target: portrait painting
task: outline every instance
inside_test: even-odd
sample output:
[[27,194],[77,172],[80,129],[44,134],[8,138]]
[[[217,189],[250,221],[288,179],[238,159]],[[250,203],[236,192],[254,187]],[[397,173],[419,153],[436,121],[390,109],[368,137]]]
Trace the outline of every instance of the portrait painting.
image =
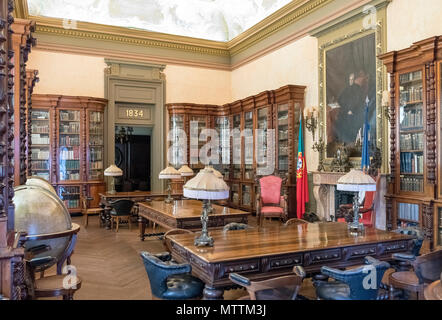
[[326,152],[327,158],[335,158],[336,151],[341,145],[347,148],[349,157],[361,157],[361,151],[364,122],[367,117],[369,125],[369,138],[373,147],[376,137],[376,50],[375,33],[372,33],[325,51],[326,104],[326,138],[327,148]]

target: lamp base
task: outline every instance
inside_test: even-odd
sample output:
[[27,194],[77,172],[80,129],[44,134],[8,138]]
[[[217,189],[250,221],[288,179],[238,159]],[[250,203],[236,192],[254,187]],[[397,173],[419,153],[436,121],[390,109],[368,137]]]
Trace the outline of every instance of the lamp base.
[[365,230],[364,225],[357,221],[348,224],[348,229],[352,232],[363,232]]
[[195,237],[194,244],[196,246],[208,246],[212,247],[214,243],[214,242],[213,238],[207,235],[203,234],[202,235],[196,238]]
[[171,204],[174,200],[172,197],[168,197],[164,199],[164,202],[167,204]]
[[114,188],[113,190],[109,190],[108,193],[113,195],[116,194],[116,190]]

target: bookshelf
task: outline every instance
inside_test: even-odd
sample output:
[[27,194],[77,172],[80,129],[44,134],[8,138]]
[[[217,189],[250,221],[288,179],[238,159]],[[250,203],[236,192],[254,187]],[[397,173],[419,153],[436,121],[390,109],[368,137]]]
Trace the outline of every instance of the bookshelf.
[[47,180],[53,185],[71,213],[81,213],[81,204],[80,200],[82,196],[88,196],[95,199],[90,202],[98,205],[99,200],[98,193],[105,191],[104,174],[104,111],[107,100],[89,97],[75,97],[69,96],[32,94],[32,107],[30,124],[31,130],[31,140],[29,146],[32,155],[28,161],[31,168],[30,174],[39,176]]
[[[289,197],[289,217],[296,217],[296,178],[297,144],[300,115],[304,106],[304,86],[287,85],[278,89],[265,91],[250,97],[220,106],[186,103],[171,103],[166,105],[168,113],[168,126],[173,138],[173,132],[182,128],[189,138],[189,128],[191,120],[198,122],[198,132],[203,128],[215,129],[218,134],[220,143],[219,156],[221,163],[214,163],[214,167],[224,175],[224,179],[230,188],[230,195],[228,201],[228,206],[254,212],[257,187],[255,180],[257,173],[257,168],[266,168],[270,160],[275,163],[273,170],[267,174],[278,173],[284,177],[288,175],[287,186]],[[272,139],[271,159],[264,158],[269,147],[267,137]],[[187,161],[195,159],[196,155],[189,152],[190,143],[188,140]],[[203,136],[198,151],[206,142]],[[193,166],[196,174],[201,164]],[[268,129],[274,129],[275,135],[270,135]],[[255,149],[257,143],[265,148]],[[258,134],[254,129],[263,129]],[[250,134],[245,134],[246,130],[251,130]],[[181,164],[174,164],[177,169]],[[257,155],[257,151],[265,153]],[[174,155],[173,159],[179,158]],[[176,155],[177,151],[171,153]]]
[[442,162],[442,132],[440,128],[442,123],[441,83],[442,37],[433,37],[415,43],[410,47],[402,50],[387,53],[380,56],[384,63],[390,75],[390,104],[389,108],[390,122],[390,175],[386,197],[387,229],[409,226],[416,226],[422,229],[425,236],[424,248],[431,249],[441,245],[441,239],[442,177],[440,166]]

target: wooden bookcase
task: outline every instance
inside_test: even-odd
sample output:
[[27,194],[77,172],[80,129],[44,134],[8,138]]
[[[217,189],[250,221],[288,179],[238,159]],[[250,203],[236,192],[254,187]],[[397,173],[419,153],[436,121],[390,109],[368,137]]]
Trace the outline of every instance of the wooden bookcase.
[[[224,178],[231,190],[228,202],[229,206],[251,211],[255,210],[255,203],[257,188],[255,181],[257,167],[267,165],[263,163],[257,163],[257,157],[255,147],[255,143],[266,144],[267,130],[261,136],[257,136],[255,129],[275,129],[274,142],[274,152],[275,167],[281,176],[288,175],[287,186],[289,197],[289,217],[296,217],[296,170],[298,133],[300,116],[304,107],[305,86],[288,85],[275,90],[264,91],[259,94],[221,106],[217,105],[206,105],[186,103],[171,103],[166,105],[168,113],[167,131],[172,130],[171,144],[177,145],[177,134],[181,128],[187,136],[186,154],[180,154],[180,147],[173,151],[171,162],[175,167],[179,168],[183,158],[196,172],[204,165],[191,163],[190,146],[190,121],[198,120],[198,132],[204,128],[215,129],[218,133],[221,147],[219,154],[222,163],[213,166],[224,174]],[[236,135],[229,135],[222,129],[238,129],[239,134],[243,129],[251,129],[252,136]],[[199,150],[207,141],[199,141]],[[240,157],[240,163],[234,163],[234,157]],[[179,189],[180,184],[175,181],[175,187]]]
[[53,95],[45,95],[33,94],[32,99],[32,109],[30,118],[31,128],[31,138],[29,142],[30,156],[30,175],[40,176],[53,184],[59,196],[65,203],[71,213],[81,212],[81,203],[80,199],[82,195],[92,197],[91,207],[99,207],[99,193],[105,191],[104,174],[104,110],[108,100],[90,97],[80,97]]
[[380,56],[386,66],[390,76],[390,106],[389,110],[390,120],[390,180],[386,197],[387,213],[387,229],[395,229],[403,225],[419,226],[423,229],[428,247],[442,246],[442,222],[441,218],[442,198],[442,153],[440,152],[442,145],[441,127],[442,115],[441,97],[442,87],[441,83],[442,37],[434,37],[418,42],[406,49],[387,53]]

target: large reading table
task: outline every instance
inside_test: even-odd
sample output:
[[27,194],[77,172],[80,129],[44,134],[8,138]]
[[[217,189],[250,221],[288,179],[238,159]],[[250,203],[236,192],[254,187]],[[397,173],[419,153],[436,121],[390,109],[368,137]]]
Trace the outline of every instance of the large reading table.
[[[201,230],[202,227],[201,222],[202,202],[197,200],[176,200],[172,203],[168,204],[163,201],[159,201],[141,202],[138,204],[139,208],[138,214],[139,218],[140,237],[143,242],[146,235],[145,230],[147,219],[167,229],[172,229],[176,228],[185,229],[189,229],[194,231]],[[243,223],[247,223],[250,212],[230,208],[212,204],[213,212],[209,214],[208,229],[221,228],[227,224],[232,222]]]
[[[103,213],[101,217],[100,224],[104,224],[110,230],[110,219],[111,202],[121,199],[128,199],[132,200],[137,203],[141,201],[163,198],[167,197],[168,193],[165,191],[160,192],[140,191],[133,191],[129,192],[117,192],[113,193],[107,192],[103,193],[99,193],[100,199],[100,205],[103,209]],[[181,199],[183,193],[172,193],[171,196],[176,199]]]
[[392,253],[409,251],[413,244],[411,236],[368,228],[361,234],[357,235],[350,233],[345,223],[331,222],[327,223],[313,223],[298,225],[280,226],[229,231],[215,230],[209,233],[214,239],[214,247],[194,247],[194,234],[179,234],[169,236],[172,249],[172,257],[179,262],[187,262],[191,264],[193,274],[205,282],[204,299],[222,299],[224,290],[233,285],[228,276],[232,271],[243,274],[252,280],[262,280],[275,277],[292,274],[293,265],[302,265],[308,273],[318,272],[325,265],[337,268],[343,268],[363,264],[364,257],[369,255],[382,260],[390,260]]

